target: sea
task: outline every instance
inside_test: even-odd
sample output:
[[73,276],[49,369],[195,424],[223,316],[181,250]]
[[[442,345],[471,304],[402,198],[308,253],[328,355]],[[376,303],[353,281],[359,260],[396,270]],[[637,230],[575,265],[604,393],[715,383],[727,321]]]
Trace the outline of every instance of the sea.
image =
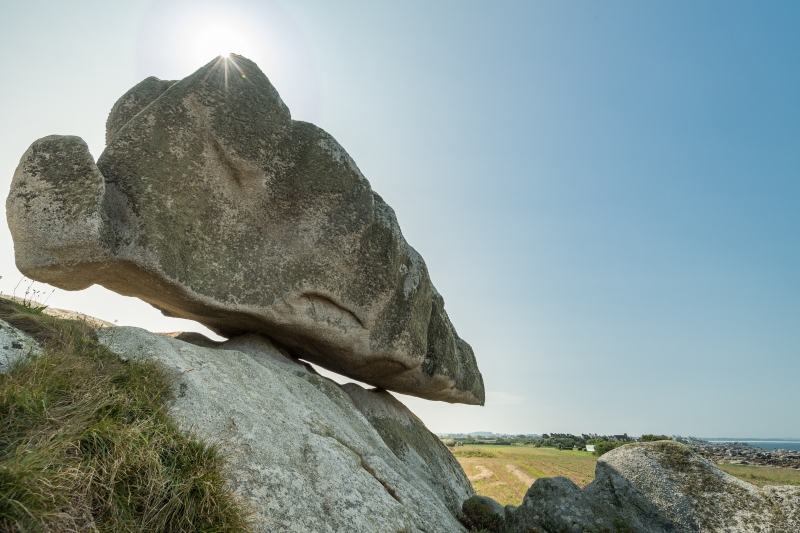
[[751,439],[743,438],[739,439],[729,438],[707,438],[703,439],[713,443],[720,443],[743,442],[763,449],[766,451],[770,451],[780,449],[800,451],[800,439]]

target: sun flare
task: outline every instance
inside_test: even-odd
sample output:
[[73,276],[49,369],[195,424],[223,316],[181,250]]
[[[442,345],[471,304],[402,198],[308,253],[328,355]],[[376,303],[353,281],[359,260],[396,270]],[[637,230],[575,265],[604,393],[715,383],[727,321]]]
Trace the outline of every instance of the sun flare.
[[228,60],[233,53],[244,55],[252,54],[254,50],[246,31],[235,20],[227,20],[222,16],[221,18],[208,18],[199,20],[192,24],[189,33],[189,44],[195,64],[202,64],[215,57],[220,57]]
[[275,0],[228,0],[223,4],[215,1],[177,0],[161,0],[152,3],[141,24],[136,47],[137,75],[141,77],[156,76],[162,79],[176,79],[184,77],[212,61],[217,61],[219,68],[227,68],[228,80],[245,77],[245,73],[236,69],[237,57],[242,56],[256,63],[275,85],[280,87],[284,98],[289,100],[298,115],[310,120],[317,118],[319,103],[320,80],[311,48],[300,26]]

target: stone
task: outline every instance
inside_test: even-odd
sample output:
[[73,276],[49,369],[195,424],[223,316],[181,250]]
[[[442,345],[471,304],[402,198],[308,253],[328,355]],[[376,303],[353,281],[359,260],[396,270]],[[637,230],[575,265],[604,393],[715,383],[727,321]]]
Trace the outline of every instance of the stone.
[[17,167],[6,205],[18,269],[30,278],[72,291],[98,284],[124,295],[142,298],[168,315],[195,320],[228,338],[250,332],[265,335],[295,356],[377,387],[434,400],[472,404],[484,404],[483,382],[471,347],[458,336],[431,281],[423,258],[405,241],[393,211],[372,188],[353,160],[332,136],[312,124],[292,120],[288,109],[258,65],[238,55],[215,60],[177,83],[149,77],[124,95],[114,106],[107,122],[107,146],[95,165],[84,141],[77,137],[48,136],[33,143]]
[[487,531],[491,533],[501,533],[504,529],[506,510],[502,505],[493,499],[486,496],[476,495],[463,502],[461,521],[472,531]]
[[[401,418],[399,424],[412,423],[411,433],[427,431],[420,422],[406,420],[410,413],[399,408],[390,396],[347,387],[348,393],[332,381],[310,371],[306,366],[280,352],[267,338],[254,334],[237,337],[217,347],[204,347],[132,327],[97,329],[99,340],[126,360],[154,360],[166,366],[174,377],[172,397],[166,409],[181,429],[222,447],[227,462],[226,473],[231,487],[253,511],[256,532],[324,532],[328,533],[421,532],[464,532],[452,508],[457,499],[468,492],[463,472],[453,464],[437,465],[442,455],[427,456],[410,448],[399,454],[388,445],[382,429],[373,427],[363,410],[376,420]],[[436,471],[442,479],[433,484],[427,473]],[[352,397],[360,398],[358,409]]]
[[729,442],[715,443],[699,440],[693,440],[692,446],[697,452],[714,463],[749,464],[764,466],[800,469],[800,450],[785,450],[781,449],[771,450],[766,450],[747,443],[737,442]]
[[378,389],[367,390],[355,383],[348,383],[341,387],[349,395],[356,407],[376,430],[388,447],[422,479],[430,486],[434,487],[452,513],[457,516],[461,511],[462,503],[475,494],[473,487],[457,460],[437,436],[428,430],[424,423],[403,404],[386,391]]
[[0,319],[0,374],[5,374],[14,363],[30,355],[37,355],[41,353],[41,347],[31,336]]
[[539,479],[530,487],[519,508],[506,507],[506,533],[520,533],[539,530],[581,532],[622,531],[632,533],[750,533],[756,531],[767,533],[785,533],[800,531],[800,487],[767,487],[763,491],[722,471],[683,444],[667,441],[625,445],[603,455],[597,463],[595,480],[582,489],[566,478]]

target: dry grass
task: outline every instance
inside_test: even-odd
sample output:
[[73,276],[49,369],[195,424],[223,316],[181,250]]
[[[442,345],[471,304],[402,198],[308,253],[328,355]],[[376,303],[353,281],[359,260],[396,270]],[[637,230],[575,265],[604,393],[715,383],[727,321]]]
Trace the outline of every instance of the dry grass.
[[250,530],[248,514],[229,489],[222,472],[223,462],[218,450],[180,432],[164,411],[170,380],[164,369],[151,362],[124,362],[97,342],[91,329],[82,322],[61,320],[42,314],[40,309],[0,299],[0,318],[33,335],[45,349],[45,354],[21,361],[0,377],[0,531],[20,532],[24,531],[205,532],[237,532]]
[[760,487],[767,485],[791,485],[800,486],[800,470],[785,468],[747,465],[716,464],[717,467],[734,476]]
[[597,458],[588,452],[563,451],[552,448],[536,448],[532,446],[515,445],[511,446],[467,445],[462,447],[450,448],[470,478],[477,493],[494,499],[504,505],[510,504],[519,505],[535,478],[565,476],[582,487],[593,480]]

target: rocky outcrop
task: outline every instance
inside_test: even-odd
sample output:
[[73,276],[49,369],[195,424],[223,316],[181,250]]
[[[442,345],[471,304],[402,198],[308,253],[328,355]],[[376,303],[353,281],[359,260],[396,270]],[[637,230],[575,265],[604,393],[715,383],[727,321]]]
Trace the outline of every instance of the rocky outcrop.
[[[596,479],[582,490],[566,478],[539,479],[530,488],[519,507],[506,506],[504,523],[495,530],[510,533],[548,532],[591,533],[611,532],[642,533],[788,533],[800,530],[800,487],[766,487],[762,490],[723,472],[682,444],[666,441],[626,445],[607,453],[597,462]],[[486,503],[472,499],[465,503],[464,510],[470,509],[473,516],[492,516]],[[483,513],[475,512],[475,508],[481,508]]]
[[[219,445],[227,457],[229,483],[254,511],[255,530],[265,532],[463,532],[453,505],[473,493],[456,462],[450,463],[437,447],[429,454],[427,436],[433,437],[415,417],[386,392],[378,393],[350,386],[345,391],[331,380],[321,377],[259,335],[247,334],[215,347],[206,347],[135,328],[122,327],[97,329],[100,340],[124,359],[152,359],[165,365],[174,373],[173,398],[168,409],[181,428]],[[206,342],[196,335],[185,338],[202,345]]]
[[743,442],[713,443],[705,441],[694,441],[691,445],[700,455],[717,464],[728,464],[753,465],[777,467],[800,469],[800,451],[784,449],[766,450]]
[[333,137],[309,123],[294,121],[274,87],[253,62],[239,56],[218,59],[177,83],[147,78],[115,103],[107,124],[107,147],[96,163],[79,137],[53,136],[38,140],[26,151],[15,173],[6,207],[19,270],[29,277],[72,291],[98,284],[125,295],[140,297],[169,315],[195,320],[228,337],[250,332],[264,334],[296,356],[372,385],[434,400],[483,404],[483,383],[471,347],[456,334],[420,255],[404,239],[392,209],[374,192],[354,162]]

